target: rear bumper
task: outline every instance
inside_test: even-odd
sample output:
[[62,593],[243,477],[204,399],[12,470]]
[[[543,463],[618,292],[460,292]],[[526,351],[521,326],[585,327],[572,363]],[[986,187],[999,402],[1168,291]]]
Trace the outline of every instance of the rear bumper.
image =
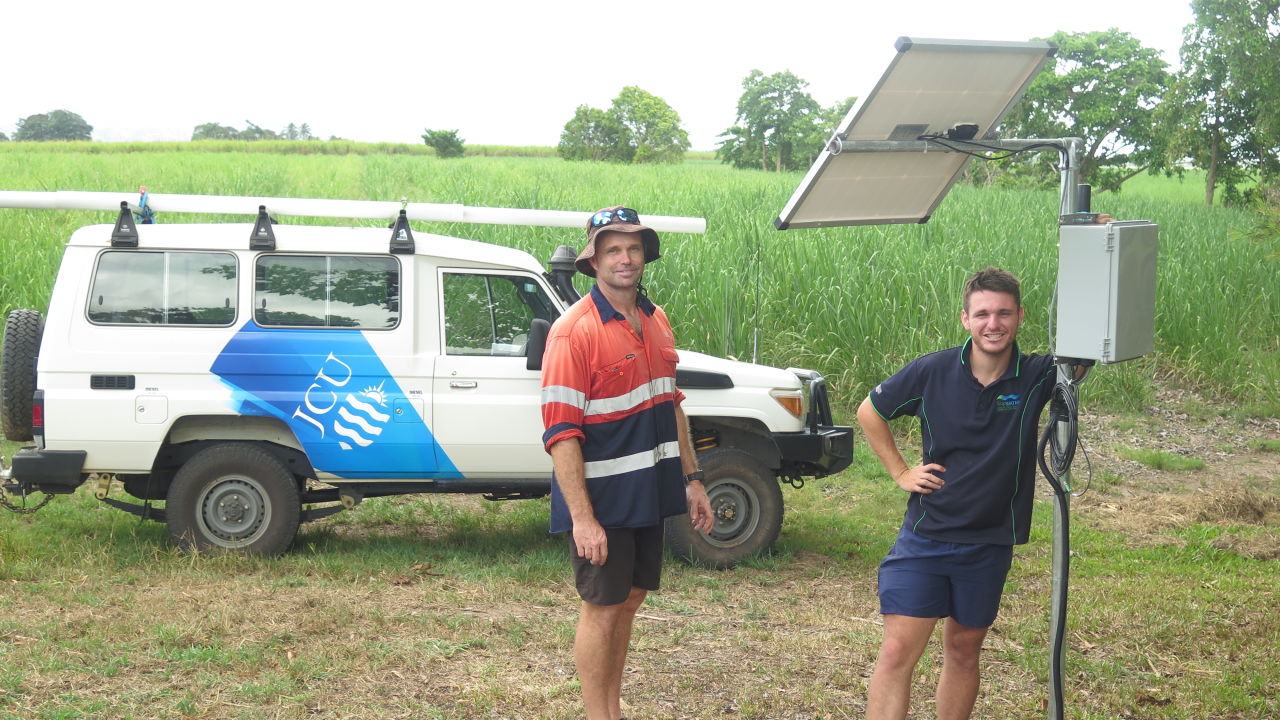
[[34,450],[21,450],[13,457],[10,478],[21,485],[30,486],[49,494],[67,494],[83,483],[84,477],[82,473],[87,454],[84,450],[68,451]]

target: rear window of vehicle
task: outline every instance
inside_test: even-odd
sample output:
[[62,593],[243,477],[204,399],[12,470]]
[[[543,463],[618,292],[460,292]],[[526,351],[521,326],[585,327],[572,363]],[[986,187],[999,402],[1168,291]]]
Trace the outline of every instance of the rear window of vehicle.
[[400,266],[395,258],[384,256],[311,256],[265,255],[258,258],[255,270],[254,320],[261,326],[362,328],[366,329],[388,329],[397,326],[400,316]]
[[168,251],[130,251],[106,251],[98,257],[87,312],[90,322],[111,324],[226,326],[235,322],[237,306],[237,268],[235,256],[229,253]]

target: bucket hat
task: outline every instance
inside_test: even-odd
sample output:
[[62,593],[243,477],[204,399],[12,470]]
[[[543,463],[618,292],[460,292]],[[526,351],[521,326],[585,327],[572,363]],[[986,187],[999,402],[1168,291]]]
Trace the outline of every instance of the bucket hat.
[[640,233],[644,250],[644,260],[646,264],[654,261],[660,258],[658,234],[654,230],[641,224],[639,216],[635,210],[620,206],[601,209],[593,214],[587,225],[587,241],[575,262],[576,270],[589,277],[596,278],[596,273],[590,262],[596,251],[596,239],[605,232],[631,232]]

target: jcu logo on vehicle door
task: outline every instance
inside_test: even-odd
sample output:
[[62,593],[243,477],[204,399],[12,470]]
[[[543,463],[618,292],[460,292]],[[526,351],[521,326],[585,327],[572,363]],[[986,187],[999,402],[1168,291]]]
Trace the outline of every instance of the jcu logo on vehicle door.
[[361,331],[262,328],[250,320],[226,344],[210,369],[233,389],[232,406],[238,414],[273,416],[287,423],[305,449],[316,470],[352,478],[435,478],[460,477],[458,470],[443,452],[438,452],[436,440],[415,406],[411,403]]

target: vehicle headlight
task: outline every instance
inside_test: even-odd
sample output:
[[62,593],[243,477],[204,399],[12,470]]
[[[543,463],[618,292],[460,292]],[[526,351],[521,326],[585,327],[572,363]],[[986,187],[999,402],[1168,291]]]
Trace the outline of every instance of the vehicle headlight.
[[775,389],[770,392],[771,396],[790,414],[798,418],[803,417],[805,413],[805,401],[803,392],[798,389]]

